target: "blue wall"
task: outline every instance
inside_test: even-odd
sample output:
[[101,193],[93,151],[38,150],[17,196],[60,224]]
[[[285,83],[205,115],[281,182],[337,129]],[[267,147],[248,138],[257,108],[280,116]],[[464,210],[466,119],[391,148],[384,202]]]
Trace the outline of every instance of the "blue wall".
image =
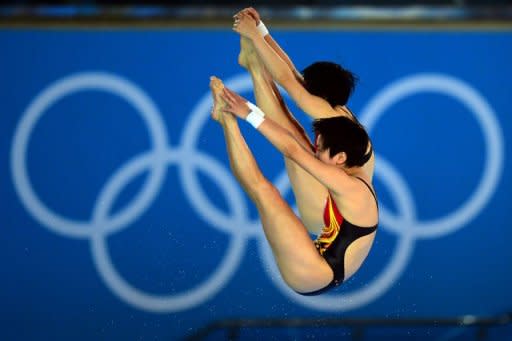
[[[0,337],[8,339],[178,339],[209,322],[227,317],[374,316],[397,318],[471,314],[492,315],[512,310],[511,186],[512,138],[511,82],[512,33],[495,31],[371,31],[275,30],[274,35],[301,69],[316,60],[335,60],[354,70],[361,79],[350,105],[369,129],[377,153],[376,188],[381,200],[381,227],[375,245],[363,268],[344,286],[325,296],[306,298],[293,294],[281,283],[258,223],[256,212],[231,175],[220,128],[210,120],[209,76],[214,74],[247,97],[252,99],[250,77],[237,65],[238,37],[228,29],[194,30],[1,30],[0,35],[0,225],[0,302]],[[258,134],[243,124],[243,131],[263,171],[291,201],[291,193],[280,155]],[[465,331],[444,330],[444,339],[460,337]],[[290,104],[299,119],[307,125],[309,120]],[[511,334],[504,330],[495,339]]]

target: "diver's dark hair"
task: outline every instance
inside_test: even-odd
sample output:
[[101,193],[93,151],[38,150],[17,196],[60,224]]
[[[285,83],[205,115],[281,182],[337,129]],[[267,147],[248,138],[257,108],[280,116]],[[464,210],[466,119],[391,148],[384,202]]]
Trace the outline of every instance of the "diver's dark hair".
[[324,61],[316,62],[305,68],[302,73],[303,75],[305,88],[312,94],[325,99],[333,108],[337,105],[342,106],[346,104],[355,87],[358,78],[351,72],[338,64]]
[[371,157],[372,151],[366,152],[370,140],[367,133],[361,124],[343,116],[317,119],[313,121],[313,129],[315,136],[322,135],[322,150],[329,149],[329,155],[332,157],[341,152],[346,152],[346,160],[345,165],[350,168],[363,166]]

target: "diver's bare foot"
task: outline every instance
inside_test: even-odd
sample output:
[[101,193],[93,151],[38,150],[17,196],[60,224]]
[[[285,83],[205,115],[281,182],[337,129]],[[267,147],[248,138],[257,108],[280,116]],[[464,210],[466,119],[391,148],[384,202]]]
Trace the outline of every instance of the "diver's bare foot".
[[212,93],[213,101],[213,107],[211,113],[211,117],[216,121],[222,121],[223,112],[222,112],[226,105],[225,101],[222,99],[221,94],[224,90],[224,86],[221,80],[214,76],[210,76],[210,88]]
[[243,68],[247,69],[249,68],[249,64],[253,61],[254,57],[258,57],[255,54],[255,49],[254,51],[253,43],[249,39],[245,37],[241,37],[240,40],[240,52],[238,58],[238,62]]

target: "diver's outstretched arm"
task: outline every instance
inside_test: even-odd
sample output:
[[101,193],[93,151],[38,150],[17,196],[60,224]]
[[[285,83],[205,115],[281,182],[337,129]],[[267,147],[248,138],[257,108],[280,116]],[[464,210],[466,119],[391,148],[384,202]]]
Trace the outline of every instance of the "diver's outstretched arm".
[[240,65],[247,69],[251,76],[253,84],[254,95],[258,106],[265,112],[277,123],[292,133],[301,144],[307,148],[312,149],[312,145],[304,129],[288,109],[277,86],[274,82],[271,76],[255,50],[251,41],[245,37],[241,37],[240,42],[240,52],[238,60]]
[[346,173],[335,166],[323,162],[316,158],[312,151],[303,147],[301,143],[287,130],[282,127],[270,118],[265,118],[263,113],[255,106],[250,108],[248,102],[241,96],[224,87],[221,97],[226,103],[225,112],[231,113],[242,119],[249,121],[271,143],[287,158],[291,159],[325,186],[332,194],[344,195],[354,190],[354,179]]

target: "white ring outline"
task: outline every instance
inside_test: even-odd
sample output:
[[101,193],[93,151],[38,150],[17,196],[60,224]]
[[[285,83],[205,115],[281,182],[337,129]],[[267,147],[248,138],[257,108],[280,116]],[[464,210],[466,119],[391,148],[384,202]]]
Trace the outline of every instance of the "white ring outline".
[[[149,97],[140,88],[120,77],[101,72],[85,72],[71,75],[54,82],[44,89],[30,104],[17,127],[11,151],[11,172],[16,190],[26,210],[30,212],[35,219],[48,228],[59,234],[72,238],[86,239],[92,234],[90,223],[84,222],[75,222],[53,212],[41,202],[31,185],[26,166],[26,155],[31,133],[44,111],[60,99],[65,96],[81,90],[99,90],[108,92],[121,97],[131,104],[139,112],[149,128],[153,149],[157,152],[165,152],[167,144],[167,136],[161,116],[156,106]],[[129,205],[119,213],[102,228],[108,230],[115,230],[138,215],[147,208],[158,192],[165,175],[165,168],[161,163],[153,168],[145,187]]]
[[494,112],[491,107],[477,91],[467,84],[453,77],[434,73],[424,73],[400,78],[384,88],[373,98],[361,112],[361,121],[366,127],[370,133],[376,122],[388,107],[405,97],[420,92],[435,92],[451,96],[463,103],[475,116],[482,130],[486,147],[486,162],[482,177],[476,189],[468,200],[459,208],[452,213],[444,217],[435,219],[426,222],[418,221],[411,231],[419,238],[435,238],[451,233],[463,227],[481,211],[495,191],[503,170],[504,149],[503,136]]
[[[198,305],[222,289],[238,267],[243,255],[247,240],[243,234],[236,235],[231,239],[226,253],[220,265],[203,283],[188,291],[172,295],[154,295],[145,293],[126,282],[115,268],[109,256],[105,239],[105,235],[101,229],[95,229],[91,241],[91,251],[94,262],[103,280],[110,289],[124,301],[140,308],[155,312],[175,312]],[[144,154],[128,167],[123,167],[121,171],[116,173],[109,182],[120,184],[114,194],[100,196],[94,209],[93,216],[93,225],[98,226],[105,224],[108,212],[124,185],[155,163],[161,162],[161,157],[155,154]],[[212,178],[219,178],[218,174],[221,174],[223,169],[204,154],[195,153],[193,161],[196,166],[203,167],[211,171]],[[185,159],[187,153],[182,150],[168,150],[163,162],[170,163],[175,163]],[[228,202],[235,206],[234,211],[239,224],[243,224],[242,210],[236,208],[239,203],[228,196]]]

